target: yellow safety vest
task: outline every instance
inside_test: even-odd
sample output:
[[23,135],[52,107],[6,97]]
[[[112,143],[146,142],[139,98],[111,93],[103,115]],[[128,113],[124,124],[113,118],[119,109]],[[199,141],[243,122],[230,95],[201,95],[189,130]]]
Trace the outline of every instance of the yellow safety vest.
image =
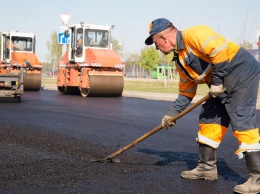
[[[232,42],[227,40],[222,36],[217,33],[207,26],[202,25],[200,26],[194,26],[182,31],[178,31],[177,39],[178,51],[177,69],[180,75],[179,89],[180,94],[192,98],[196,95],[197,84],[201,84],[205,83],[209,85],[212,81],[212,71],[214,71],[214,75],[218,76],[219,73],[218,66],[225,67],[234,57],[237,52],[240,48],[240,46]],[[203,62],[204,66],[201,72],[196,71],[196,67],[201,67]]]

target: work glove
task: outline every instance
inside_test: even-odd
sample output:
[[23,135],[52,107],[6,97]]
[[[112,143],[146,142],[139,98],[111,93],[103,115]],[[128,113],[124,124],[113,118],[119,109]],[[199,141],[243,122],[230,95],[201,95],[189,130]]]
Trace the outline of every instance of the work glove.
[[222,94],[226,89],[227,88],[223,87],[223,84],[219,85],[215,86],[217,85],[211,85],[210,90],[210,92],[213,98],[215,98]]
[[169,128],[176,125],[176,123],[174,122],[170,122],[169,120],[171,117],[167,115],[165,115],[162,120],[161,124],[162,128],[166,129],[170,129]]

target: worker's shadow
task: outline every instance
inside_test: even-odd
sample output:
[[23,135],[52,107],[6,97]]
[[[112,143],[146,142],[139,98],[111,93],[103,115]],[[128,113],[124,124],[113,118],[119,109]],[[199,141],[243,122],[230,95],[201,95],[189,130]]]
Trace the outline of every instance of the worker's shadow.
[[[172,165],[172,163],[177,161],[181,162],[185,162],[188,167],[188,170],[191,170],[197,167],[198,162],[199,158],[198,159],[198,154],[194,154],[185,152],[170,152],[172,151],[162,152],[150,149],[139,149],[138,152],[141,152],[147,154],[153,155],[157,155],[165,159],[158,162],[154,164],[159,166],[168,165]],[[217,161],[218,171],[218,175],[224,177],[224,180],[235,182],[239,184],[240,184],[244,183],[247,179],[244,177],[242,177],[231,169],[229,168],[227,164],[223,158],[218,158]]]

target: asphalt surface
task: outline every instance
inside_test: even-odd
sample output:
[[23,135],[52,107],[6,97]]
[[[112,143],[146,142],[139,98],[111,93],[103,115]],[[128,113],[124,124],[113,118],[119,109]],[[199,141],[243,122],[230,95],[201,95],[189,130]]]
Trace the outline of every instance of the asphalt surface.
[[[171,102],[166,100],[151,100],[133,96],[116,98],[84,98],[80,96],[60,95],[56,91],[46,88],[39,92],[26,92],[22,97],[22,103],[9,102],[5,100],[0,103],[1,108],[0,113],[0,193],[89,193],[98,194],[125,193],[129,194],[144,193],[152,194],[191,193],[220,194],[233,193],[233,187],[244,182],[248,177],[244,160],[238,160],[234,153],[237,147],[237,142],[230,129],[218,150],[218,162],[219,181],[187,180],[180,177],[181,172],[196,167],[198,159],[198,149],[195,139],[198,128],[197,123],[199,111],[199,107],[177,121],[177,125],[173,129],[160,131],[116,157],[121,162],[112,163],[105,159],[103,163],[91,161],[94,159],[102,159],[125,146],[157,126]],[[260,115],[258,110],[257,122],[260,126]]]

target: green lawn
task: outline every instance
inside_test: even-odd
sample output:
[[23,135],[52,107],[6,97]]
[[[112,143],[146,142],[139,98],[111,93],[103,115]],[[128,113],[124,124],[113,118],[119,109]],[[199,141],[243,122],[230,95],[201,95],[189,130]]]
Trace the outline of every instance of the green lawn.
[[[162,80],[152,79],[146,80],[148,79],[125,79],[124,88],[124,90],[129,91],[151,92],[162,93],[178,94],[179,89],[178,88],[178,81]],[[198,86],[197,95],[205,95],[207,94],[209,90],[207,86],[203,84]]]
[[42,76],[42,85],[50,84],[53,85],[51,84],[56,84],[57,82],[57,77],[49,76]]

